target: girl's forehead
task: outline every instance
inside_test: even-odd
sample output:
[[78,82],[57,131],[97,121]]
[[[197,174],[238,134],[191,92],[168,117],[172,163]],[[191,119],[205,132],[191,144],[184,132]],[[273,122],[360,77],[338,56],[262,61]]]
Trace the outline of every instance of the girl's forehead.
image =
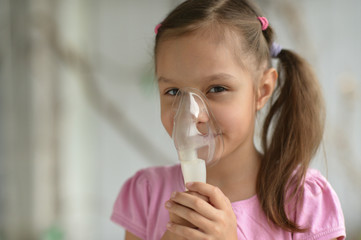
[[234,82],[238,79],[249,79],[249,73],[243,69],[242,65],[239,64],[232,49],[229,45],[216,42],[197,36],[184,36],[180,38],[164,41],[158,53],[157,60],[157,69],[156,73],[159,83],[163,85],[173,85],[178,84],[183,85],[209,83],[216,83],[220,81]]
[[157,62],[158,70],[164,66],[171,66],[179,68],[184,67],[203,67],[201,66],[216,67],[212,65],[223,65],[223,62],[228,62],[228,64],[232,63],[236,61],[231,47],[227,44],[217,43],[211,40],[202,37],[190,35],[168,40],[163,42],[159,48],[156,60]]
[[228,69],[233,67],[240,68],[244,71],[248,71],[246,62],[248,61],[249,56],[243,53],[242,52],[239,41],[234,38],[224,36],[222,40],[210,37],[202,32],[200,33],[196,33],[184,35],[176,38],[170,38],[162,40],[159,44],[155,59],[156,63],[156,72],[158,77],[173,70],[190,69],[199,68],[199,71],[203,70],[219,72],[223,72],[223,69]]

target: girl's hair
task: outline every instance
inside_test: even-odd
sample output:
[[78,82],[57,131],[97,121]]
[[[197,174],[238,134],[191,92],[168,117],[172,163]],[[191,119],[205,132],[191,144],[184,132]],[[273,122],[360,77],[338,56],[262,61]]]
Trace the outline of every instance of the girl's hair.
[[[286,230],[294,232],[300,232],[304,231],[287,213],[291,203],[300,204],[298,200],[302,199],[303,185],[307,169],[321,142],[324,128],[324,111],[323,100],[318,82],[310,67],[305,60],[291,51],[283,49],[278,55],[279,62],[278,67],[279,77],[275,92],[272,97],[268,113],[264,121],[261,144],[263,149],[263,155],[257,179],[257,194],[262,208],[266,215],[273,223]],[[165,19],[158,30],[154,49],[156,57],[158,47],[162,41],[196,32],[208,32],[212,37],[225,38],[227,31],[235,36],[241,47],[238,51],[242,53],[259,71],[264,62],[271,66],[270,50],[275,34],[270,26],[262,32],[260,21],[256,18],[262,16],[259,10],[249,0],[187,0],[174,9]]]

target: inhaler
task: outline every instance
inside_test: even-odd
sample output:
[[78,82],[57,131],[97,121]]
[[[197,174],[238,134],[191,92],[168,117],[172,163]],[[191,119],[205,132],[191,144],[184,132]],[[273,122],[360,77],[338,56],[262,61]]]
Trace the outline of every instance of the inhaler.
[[212,166],[220,159],[223,149],[223,140],[221,131],[210,109],[206,97],[199,90],[192,88],[183,88],[178,91],[173,104],[173,108],[175,112],[172,136],[178,155],[181,165],[182,172],[185,183],[190,182],[206,182],[206,166]]

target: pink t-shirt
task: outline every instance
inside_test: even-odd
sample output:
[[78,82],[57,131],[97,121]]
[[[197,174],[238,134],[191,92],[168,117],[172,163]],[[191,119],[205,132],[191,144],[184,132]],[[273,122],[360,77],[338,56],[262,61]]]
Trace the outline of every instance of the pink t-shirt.
[[[301,240],[312,239],[328,240],[333,238],[344,239],[346,234],[343,215],[340,203],[336,194],[325,178],[316,170],[311,169],[307,173],[305,183],[303,205],[298,207],[293,211],[289,213],[291,218],[302,227],[307,227],[310,229],[305,233],[294,233],[288,232],[278,227],[271,226],[259,204],[257,196],[254,196],[249,199],[231,203],[237,219],[237,229],[238,239],[297,239]],[[115,222],[121,225],[128,231],[142,239],[159,240],[166,230],[166,225],[169,220],[168,212],[163,205],[169,199],[172,192],[177,191],[184,191],[184,184],[182,175],[180,165],[148,168],[139,171],[124,184],[116,200],[111,218]]]

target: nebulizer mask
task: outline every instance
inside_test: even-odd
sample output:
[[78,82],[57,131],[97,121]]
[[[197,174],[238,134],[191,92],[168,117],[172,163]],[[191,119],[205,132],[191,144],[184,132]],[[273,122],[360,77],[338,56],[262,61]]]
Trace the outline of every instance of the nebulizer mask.
[[173,108],[175,112],[174,123],[172,137],[178,154],[185,183],[190,182],[206,182],[206,166],[212,166],[220,159],[223,149],[223,140],[221,131],[210,109],[206,97],[199,90],[192,88],[183,88],[178,91],[173,104]]

